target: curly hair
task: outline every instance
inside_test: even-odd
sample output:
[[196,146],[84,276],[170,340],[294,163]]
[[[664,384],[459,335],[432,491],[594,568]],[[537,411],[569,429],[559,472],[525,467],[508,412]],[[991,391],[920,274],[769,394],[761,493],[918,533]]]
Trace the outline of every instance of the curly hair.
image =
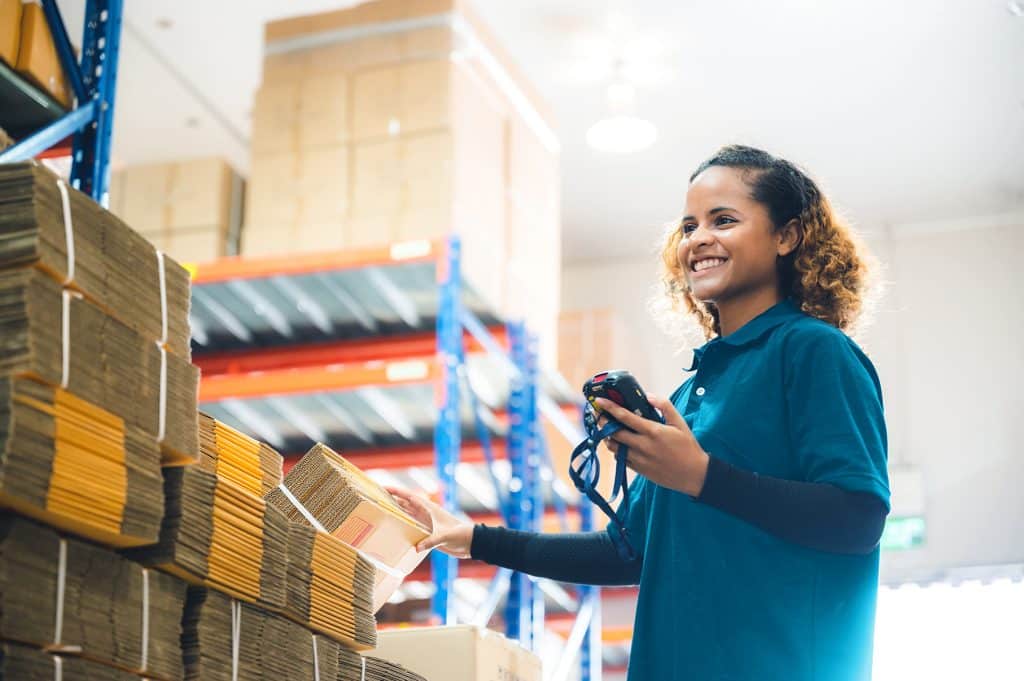
[[[799,243],[793,252],[779,259],[777,263],[781,293],[798,304],[804,312],[846,331],[853,328],[863,310],[871,272],[870,257],[857,237],[836,213],[815,182],[794,164],[752,147],[732,145],[722,148],[699,166],[690,178],[690,183],[711,166],[722,166],[743,170],[753,198],[767,207],[775,229],[779,230],[793,220],[798,221]],[[660,279],[671,310],[677,313],[684,310],[694,317],[707,340],[721,333],[717,306],[697,299],[688,288],[684,269],[676,256],[682,233],[676,222],[668,229],[661,248],[662,269]]]

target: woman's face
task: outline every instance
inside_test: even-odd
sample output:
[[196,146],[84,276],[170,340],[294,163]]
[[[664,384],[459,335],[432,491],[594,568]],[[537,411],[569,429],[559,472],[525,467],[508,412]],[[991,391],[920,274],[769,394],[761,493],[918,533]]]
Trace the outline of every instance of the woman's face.
[[687,191],[684,214],[680,224],[681,238],[677,251],[679,264],[685,273],[687,285],[697,299],[721,305],[735,299],[768,292],[777,293],[778,283],[776,260],[782,247],[780,235],[775,233],[767,207],[752,198],[743,174],[753,172],[715,165],[700,174],[690,185]]

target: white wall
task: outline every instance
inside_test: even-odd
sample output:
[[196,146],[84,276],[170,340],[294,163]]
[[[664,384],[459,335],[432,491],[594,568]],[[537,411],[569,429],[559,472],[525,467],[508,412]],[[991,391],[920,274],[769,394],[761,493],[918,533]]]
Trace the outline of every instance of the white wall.
[[[1024,562],[1024,356],[1024,265],[1024,219],[981,219],[948,225],[916,225],[895,228],[872,238],[869,245],[882,262],[887,288],[871,325],[857,338],[876,364],[884,386],[892,465],[917,464],[924,478],[927,539],[922,548],[884,554],[882,579],[888,581],[928,578],[945,569],[964,566]],[[635,334],[628,367],[650,391],[666,395],[683,380],[691,353],[678,354],[650,317],[646,304],[656,280],[656,255],[645,260],[567,264],[563,278],[563,309],[614,306]]]

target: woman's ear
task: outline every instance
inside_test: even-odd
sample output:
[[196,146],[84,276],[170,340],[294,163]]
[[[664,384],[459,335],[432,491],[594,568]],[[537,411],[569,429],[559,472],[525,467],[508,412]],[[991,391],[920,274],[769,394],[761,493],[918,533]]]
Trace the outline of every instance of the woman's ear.
[[799,220],[794,218],[776,232],[777,238],[777,256],[784,257],[794,252],[799,245],[802,237]]

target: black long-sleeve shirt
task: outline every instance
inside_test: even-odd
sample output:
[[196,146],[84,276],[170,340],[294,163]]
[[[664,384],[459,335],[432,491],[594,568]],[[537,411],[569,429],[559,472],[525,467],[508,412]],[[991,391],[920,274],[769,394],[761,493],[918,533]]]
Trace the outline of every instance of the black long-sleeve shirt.
[[[845,554],[867,554],[878,545],[887,512],[886,504],[872,494],[847,491],[830,484],[785,480],[746,471],[712,457],[702,491],[697,500],[750,523],[782,539],[817,550]],[[544,534],[477,525],[474,530],[471,552],[473,558],[540,577],[566,582],[600,585],[631,585],[639,582],[643,556],[629,562],[620,556],[607,532]]]

